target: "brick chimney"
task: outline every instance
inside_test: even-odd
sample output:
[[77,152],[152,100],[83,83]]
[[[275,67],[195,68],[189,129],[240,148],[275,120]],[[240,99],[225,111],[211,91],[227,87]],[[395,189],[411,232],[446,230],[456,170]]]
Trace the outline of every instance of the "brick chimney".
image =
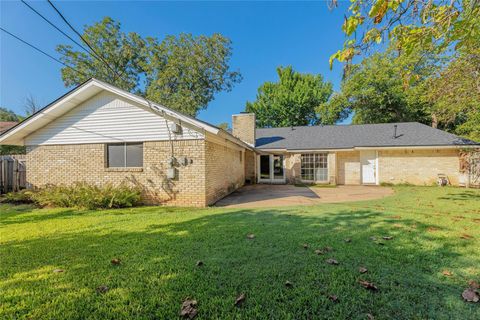
[[232,115],[232,134],[236,137],[245,142],[251,145],[255,145],[255,136],[256,118],[254,113],[239,113],[241,114]]

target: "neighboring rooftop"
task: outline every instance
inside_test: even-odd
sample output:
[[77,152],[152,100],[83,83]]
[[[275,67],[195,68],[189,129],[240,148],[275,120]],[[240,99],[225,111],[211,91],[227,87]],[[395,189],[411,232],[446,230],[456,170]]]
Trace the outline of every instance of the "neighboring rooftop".
[[5,131],[6,131],[16,125],[19,122],[9,121],[0,121],[0,134]]
[[[476,145],[480,146],[480,143],[469,140],[426,125],[415,122],[409,122],[405,123],[372,124],[358,125],[338,125],[266,128],[256,129],[256,147],[260,149],[279,149],[298,150],[321,149],[350,149],[356,147],[391,147],[414,146],[469,146]],[[395,130],[396,125],[396,134],[394,138]]]

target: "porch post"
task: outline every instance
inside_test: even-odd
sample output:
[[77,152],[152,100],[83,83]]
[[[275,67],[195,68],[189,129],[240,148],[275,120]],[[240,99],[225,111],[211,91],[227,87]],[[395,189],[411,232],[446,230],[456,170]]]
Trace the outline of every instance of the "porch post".
[[328,169],[329,183],[335,185],[337,184],[337,170],[336,166],[337,158],[337,153],[335,152],[329,152],[328,154],[327,161]]

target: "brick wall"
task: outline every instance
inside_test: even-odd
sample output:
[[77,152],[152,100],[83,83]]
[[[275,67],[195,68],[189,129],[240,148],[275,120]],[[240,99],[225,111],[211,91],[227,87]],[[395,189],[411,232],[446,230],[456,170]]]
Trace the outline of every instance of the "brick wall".
[[337,178],[338,184],[342,184],[351,185],[360,184],[360,155],[358,151],[354,151],[350,152],[337,152]]
[[256,119],[254,113],[241,113],[243,114],[232,115],[232,135],[251,145],[255,145],[255,135]]
[[409,183],[419,185],[429,185],[436,182],[438,173],[446,174],[453,185],[458,185],[459,181],[459,157],[458,150],[454,149],[425,149],[421,150],[415,149],[398,150],[379,151],[379,178],[380,182],[393,183]]
[[245,179],[250,181],[248,182],[252,183],[256,183],[256,153],[252,151],[249,150],[245,150],[245,161],[244,165],[245,169]]
[[166,172],[171,149],[169,141],[153,142],[145,142],[143,147],[144,153],[143,169],[130,170],[106,168],[105,161],[105,144],[64,145],[34,146],[27,147],[27,182],[34,186],[39,187],[48,184],[68,184],[81,181],[94,184],[103,184],[107,183],[118,184],[124,182],[139,185],[144,189],[144,196],[148,202],[179,206],[197,206],[201,207],[206,205],[205,166],[205,140],[187,140],[183,141],[174,141],[175,158],[180,159],[186,157],[189,161],[187,166],[177,165],[177,179],[173,180],[166,179]]
[[206,201],[207,205],[212,204],[243,185],[245,181],[244,153],[241,149],[221,145],[210,141],[206,141],[205,156],[206,170],[205,174],[206,184]]

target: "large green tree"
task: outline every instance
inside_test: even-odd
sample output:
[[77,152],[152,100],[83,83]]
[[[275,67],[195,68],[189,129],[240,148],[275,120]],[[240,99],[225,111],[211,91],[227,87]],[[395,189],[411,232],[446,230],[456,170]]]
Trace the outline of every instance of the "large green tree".
[[[342,82],[341,91],[333,95],[329,102],[333,109],[343,109],[353,114],[353,123],[380,123],[410,121],[419,121],[424,123],[431,124],[430,108],[431,104],[424,98],[426,90],[425,82],[436,68],[438,60],[431,56],[418,53],[414,57],[401,55],[396,50],[390,49],[384,53],[377,53],[365,59],[360,63],[352,66]],[[409,69],[408,78],[402,77],[404,71]]]
[[[181,34],[177,36],[167,36],[162,42],[150,37],[144,38],[133,32],[127,34],[121,31],[120,24],[107,16],[101,21],[85,28],[82,35],[91,45],[97,54],[97,58],[81,50],[74,49],[71,45],[58,45],[57,50],[61,55],[61,60],[79,72],[67,67],[62,68],[62,78],[66,86],[78,85],[89,78],[93,77],[106,81],[126,90],[140,94],[151,100],[193,116],[206,107],[218,92],[231,89],[233,85],[241,80],[240,73],[230,70],[229,65],[232,49],[230,40],[218,34],[210,36],[193,36],[189,34]],[[105,64],[104,59],[110,67]]]
[[[22,120],[22,116],[19,116],[12,111],[8,109],[1,107],[0,108],[0,121],[7,121],[18,122]],[[25,152],[25,147],[17,146],[4,145],[0,145],[0,155],[19,154],[24,154]]]
[[8,109],[1,107],[0,108],[0,121],[20,121],[20,119],[18,115],[17,115],[12,111]]
[[321,124],[329,124],[334,123],[341,117],[341,113],[335,113],[325,105],[333,91],[331,82],[325,82],[321,75],[305,74],[294,71],[292,67],[279,67],[277,71],[279,78],[279,82],[266,82],[259,87],[255,102],[247,102],[246,107],[246,111],[255,113],[258,127],[272,127],[299,126]]

